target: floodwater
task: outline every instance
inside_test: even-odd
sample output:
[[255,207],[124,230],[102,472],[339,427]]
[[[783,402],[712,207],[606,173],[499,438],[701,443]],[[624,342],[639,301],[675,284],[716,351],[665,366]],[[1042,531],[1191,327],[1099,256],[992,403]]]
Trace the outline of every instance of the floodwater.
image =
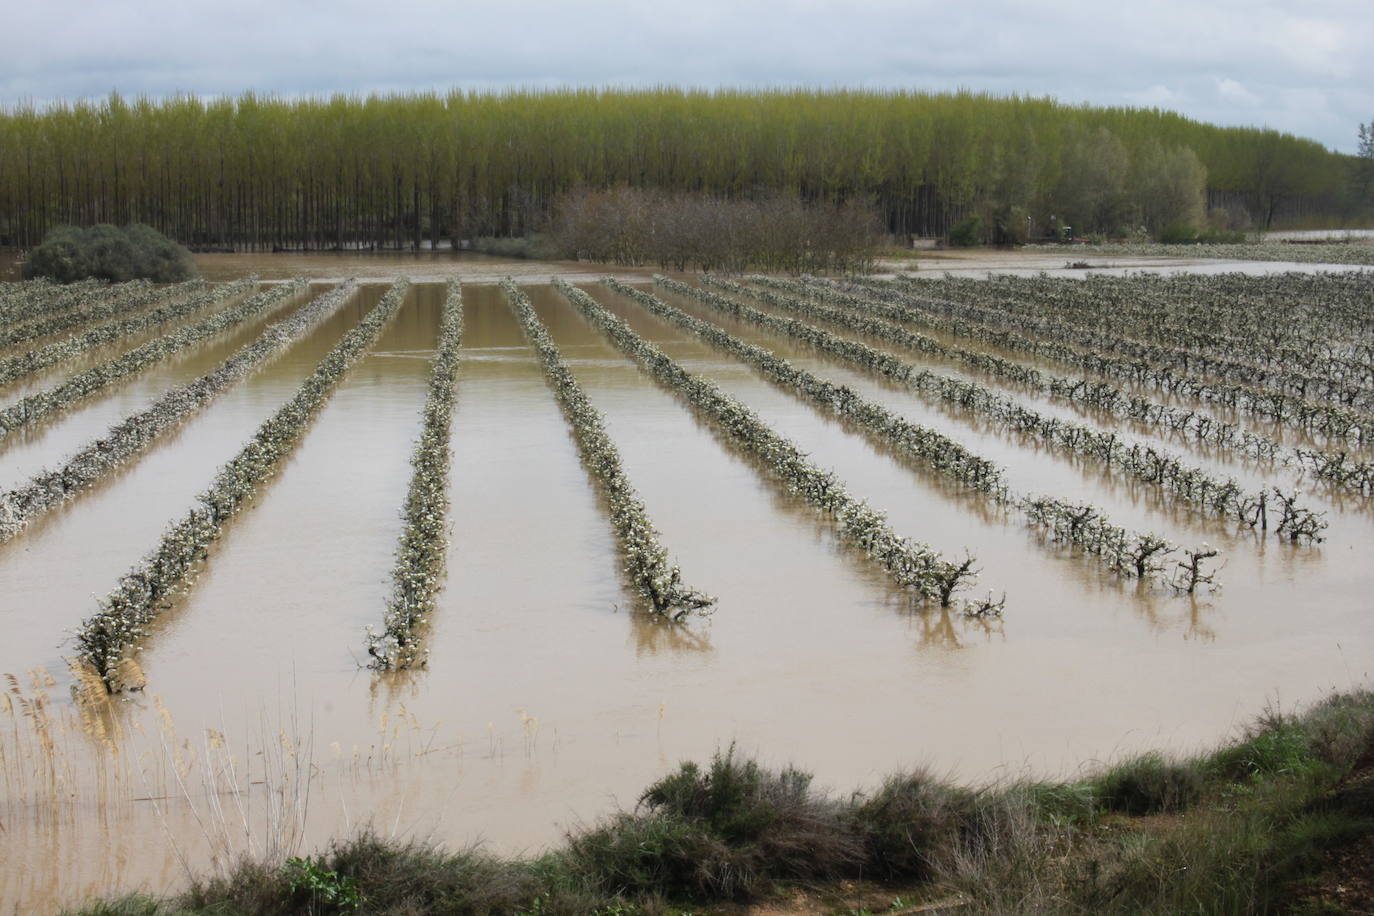
[[1338,240],[1342,241],[1374,238],[1374,229],[1312,229],[1308,230],[1292,230],[1265,232],[1263,238],[1268,241],[1315,241]]
[[[921,765],[967,782],[1067,774],[1147,748],[1189,753],[1232,735],[1270,702],[1288,708],[1367,681],[1374,634],[1368,623],[1374,520],[1368,501],[1331,502],[1327,543],[1298,548],[1178,511],[1149,493],[915,397],[786,340],[670,296],[664,298],[998,460],[1016,489],[1094,502],[1119,524],[1156,529],[1178,543],[1209,542],[1223,550],[1222,590],[1190,597],[1114,578],[1093,559],[1047,544],[1016,515],[904,463],[722,353],[584,277],[584,288],[689,369],[713,379],[887,515],[894,528],[951,556],[976,555],[979,591],[1007,592],[1006,618],[986,623],[909,603],[878,570],[842,547],[833,528],[614,348],[536,274],[525,288],[620,451],[625,468],[688,583],[719,598],[712,616],[672,627],[646,617],[621,578],[609,522],[534,357],[493,278],[522,265],[486,265],[464,289],[466,330],[454,424],[448,575],[429,634],[428,669],[381,679],[365,668],[365,626],[380,625],[444,289],[418,282],[374,350],[346,376],[287,463],[215,547],[194,588],[163,615],[139,656],[148,689],[117,698],[94,729],[68,697],[65,637],[136,560],[387,287],[368,281],[332,318],[151,450],[141,461],[0,548],[0,669],[19,678],[11,697],[47,695],[45,739],[33,731],[34,713],[0,706],[5,800],[0,805],[0,911],[43,912],[95,892],[172,887],[222,854],[311,850],[366,823],[383,833],[519,853],[558,843],[563,831],[634,803],[642,789],[685,759],[701,760],[732,742],[770,764],[796,763],[839,793],[874,784],[887,772]],[[148,392],[208,370],[229,351],[227,339],[138,377]],[[114,392],[93,400],[115,413],[136,406]],[[23,475],[0,450],[0,480]],[[1210,458],[1239,476],[1265,474]]]

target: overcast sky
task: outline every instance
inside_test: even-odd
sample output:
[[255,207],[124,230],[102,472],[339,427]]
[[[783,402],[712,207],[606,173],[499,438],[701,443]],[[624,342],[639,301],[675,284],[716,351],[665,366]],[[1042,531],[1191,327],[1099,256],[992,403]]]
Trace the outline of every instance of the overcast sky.
[[127,95],[236,94],[248,89],[288,95],[428,89],[579,85],[804,86],[896,87],[931,90],[957,89],[1053,96],[1063,101],[1162,107],[1213,123],[1274,127],[1353,153],[1358,123],[1374,121],[1374,1],[1314,0],[1281,3],[1262,0],[1196,0],[989,2],[906,0],[713,0],[641,2],[626,0],[369,0],[14,0],[6,5],[0,36],[0,104],[101,97],[115,89]]

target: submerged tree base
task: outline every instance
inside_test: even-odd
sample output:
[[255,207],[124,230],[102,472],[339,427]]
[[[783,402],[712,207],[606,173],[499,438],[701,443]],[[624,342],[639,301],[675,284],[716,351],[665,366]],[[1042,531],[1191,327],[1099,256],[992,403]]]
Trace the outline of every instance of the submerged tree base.
[[577,914],[742,913],[752,901],[817,913],[1154,913],[1367,912],[1374,898],[1361,854],[1374,843],[1374,692],[1334,695],[1299,716],[1267,711],[1243,736],[1210,754],[1185,760],[1145,753],[1077,783],[1025,782],[975,789],[947,784],[920,770],[894,775],[875,790],[837,799],[811,788],[811,775],[794,769],[770,770],[728,748],[705,767],[688,762],[644,792],[637,807],[570,834],[564,847],[536,858],[508,860],[474,849],[453,852],[364,832],[313,857],[271,863],[243,862],[228,877],[197,881],[174,898],[129,897],[89,904],[79,914],[266,913],[442,913]]

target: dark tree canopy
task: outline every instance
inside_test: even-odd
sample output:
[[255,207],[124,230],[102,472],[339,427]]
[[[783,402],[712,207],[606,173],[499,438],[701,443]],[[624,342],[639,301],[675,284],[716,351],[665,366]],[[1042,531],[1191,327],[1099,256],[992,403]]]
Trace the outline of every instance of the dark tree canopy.
[[63,283],[92,278],[120,282],[136,279],[147,279],[156,282],[175,282],[197,277],[198,269],[190,252],[149,226],[134,224],[121,228],[106,223],[87,228],[61,226],[49,232],[42,243],[32,251],[24,265],[24,278],[46,277]]

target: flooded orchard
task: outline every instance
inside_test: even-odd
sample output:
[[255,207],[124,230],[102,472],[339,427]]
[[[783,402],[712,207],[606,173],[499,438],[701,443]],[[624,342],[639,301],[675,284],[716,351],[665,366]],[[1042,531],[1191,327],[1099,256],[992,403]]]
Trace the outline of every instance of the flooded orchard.
[[[1330,338],[1329,371],[1348,403],[1301,426],[1287,407],[1268,418],[1251,411],[1265,385],[1322,375],[1328,364],[1274,362],[1242,384],[1225,380],[1255,361],[1226,326],[1174,347],[1216,355],[1196,376],[1208,386],[1171,390],[1111,376],[1123,352],[1035,329],[977,341],[958,322],[994,305],[1012,317],[1062,293],[1047,279],[976,294],[957,281],[856,284],[679,286],[632,274],[633,290],[569,274],[591,307],[532,267],[518,286],[593,408],[683,582],[716,598],[708,614],[653,615],[628,571],[604,490],[590,473],[493,262],[474,258],[443,270],[461,281],[462,324],[447,482],[447,566],[422,634],[428,664],[404,672],[371,670],[366,629],[383,623],[443,313],[456,287],[421,277],[407,287],[365,278],[259,364],[122,463],[36,516],[0,546],[3,770],[0,901],[38,911],[112,889],[163,889],[232,855],[310,850],[368,824],[385,834],[522,852],[558,842],[564,830],[635,803],[640,790],[685,759],[702,760],[731,742],[771,763],[797,763],[840,792],[875,784],[885,773],[922,764],[970,783],[1061,774],[1151,748],[1188,753],[1234,733],[1268,702],[1289,707],[1367,680],[1374,633],[1368,622],[1374,544],[1368,415],[1371,279],[1347,273],[1325,279],[1177,278],[1148,291],[1171,309],[1220,281],[1242,306],[1263,310],[1301,286],[1294,337],[1273,342],[1274,354],[1300,349],[1303,320]],[[74,636],[240,450],[367,321],[379,328],[300,425],[300,437],[238,506],[177,588],[152,599],[111,680],[93,672]],[[945,605],[902,584],[744,441],[634,359],[605,331],[615,319],[687,372],[712,383],[907,537],[977,574]],[[0,484],[13,493],[167,391],[196,380],[339,284],[302,284],[241,323],[156,361],[0,439]],[[688,328],[694,317],[846,391],[833,401],[880,406],[894,427],[931,429],[1000,469],[999,489],[975,486],[776,379]],[[0,388],[0,411],[205,316],[207,311],[61,362]],[[892,331],[843,327],[815,308],[848,297],[899,313],[946,351],[901,346]],[[1102,384],[1175,408],[1175,426],[1127,415],[1120,399],[1087,404],[1014,366]],[[1026,415],[1110,433],[1135,452],[1106,460],[1068,446],[1079,433],[1031,430]],[[713,295],[868,346],[864,357],[712,303]],[[1171,547],[1142,578],[1109,559],[1139,532],[1157,532]],[[1092,370],[1053,362],[1039,340],[1107,354]],[[1217,550],[1191,594],[1176,565],[1205,544]],[[1146,451],[1181,459],[1154,479],[1124,469]],[[1093,543],[1055,521],[1091,506]],[[1259,439],[1215,439],[1218,419]],[[887,356],[907,367],[901,377],[869,370]],[[1264,525],[1246,515],[1254,494],[1266,494]],[[1101,279],[1104,302],[1135,281]],[[1210,331],[1197,315],[1177,333]],[[47,339],[0,350],[3,361]],[[1000,617],[978,601],[1006,597]]]

